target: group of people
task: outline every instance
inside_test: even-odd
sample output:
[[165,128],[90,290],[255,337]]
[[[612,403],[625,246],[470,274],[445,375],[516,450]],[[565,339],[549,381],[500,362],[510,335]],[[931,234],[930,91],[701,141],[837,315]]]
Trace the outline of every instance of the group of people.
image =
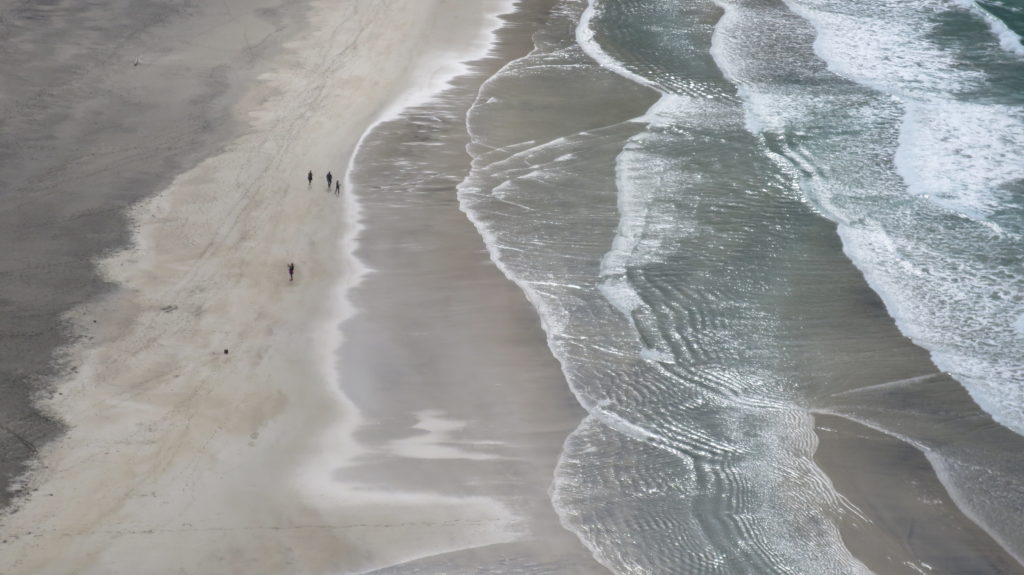
[[[336,180],[333,177],[332,173],[329,170],[326,175],[327,186],[328,192],[331,188],[332,180],[334,183],[334,191],[336,195],[340,195],[340,178]],[[311,186],[313,179],[313,173],[311,169],[307,175],[308,184]]]
[[[326,175],[327,189],[330,191],[332,183],[334,184],[334,191],[336,195],[340,195],[340,179],[335,179],[329,170]],[[289,282],[294,281],[295,265],[292,261],[287,265],[287,269],[289,276]],[[311,187],[314,175],[311,169],[307,175],[308,185]]]

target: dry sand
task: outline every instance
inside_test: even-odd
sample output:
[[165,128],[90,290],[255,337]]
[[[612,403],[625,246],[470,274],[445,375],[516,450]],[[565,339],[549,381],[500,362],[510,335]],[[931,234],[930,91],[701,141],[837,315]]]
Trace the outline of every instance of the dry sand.
[[[397,94],[422,92],[451,73],[450,61],[459,50],[478,45],[491,13],[504,3],[357,0],[313,5],[307,35],[293,43],[236,112],[249,119],[250,130],[216,156],[176,178],[169,188],[134,209],[135,247],[100,262],[104,276],[120,288],[101,301],[75,311],[73,321],[88,337],[69,354],[77,371],[44,406],[69,424],[69,433],[44,449],[29,486],[32,491],[0,525],[4,542],[0,571],[5,574],[357,572],[431,555],[516,540],[527,528],[508,503],[478,492],[468,495],[413,488],[398,492],[338,479],[339,467],[351,466],[370,449],[354,435],[364,421],[338,389],[333,354],[341,342],[337,323],[349,313],[342,294],[360,276],[340,245],[352,207],[323,187],[326,171],[341,175],[359,136]],[[423,410],[415,427],[427,435],[390,443],[397,459],[442,458],[465,450],[449,446],[449,438],[462,424],[443,414]],[[285,266],[291,260],[297,265],[295,282],[288,282]],[[520,297],[516,318],[530,312]],[[304,180],[308,168],[316,174],[311,187]],[[536,325],[526,321],[525,333],[536,335]],[[556,416],[575,412],[570,402]],[[561,419],[557,431],[573,423]]]

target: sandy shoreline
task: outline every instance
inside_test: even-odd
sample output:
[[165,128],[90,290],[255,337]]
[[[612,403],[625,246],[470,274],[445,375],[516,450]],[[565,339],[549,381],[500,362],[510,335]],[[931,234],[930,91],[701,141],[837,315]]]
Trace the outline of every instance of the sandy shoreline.
[[[101,262],[104,276],[122,289],[73,315],[89,343],[73,352],[78,371],[45,406],[69,424],[70,432],[45,448],[32,478],[33,495],[19,502],[16,512],[3,518],[4,551],[0,563],[3,573],[234,572],[313,572],[384,566],[406,553],[399,545],[387,545],[369,559],[350,528],[364,522],[355,514],[339,516],[326,499],[338,494],[330,477],[312,477],[305,463],[323,447],[322,430],[351,416],[334,385],[331,355],[339,342],[336,324],[344,311],[335,296],[345,274],[339,243],[343,229],[343,200],[323,190],[323,174],[329,169],[339,176],[358,138],[394,94],[406,91],[409,61],[441,70],[448,59],[423,61],[423,45],[460,50],[480,34],[486,6],[476,5],[475,21],[445,2],[383,2],[367,0],[311,8],[308,35],[289,43],[285,57],[243,101],[251,107],[249,132],[217,155],[176,179],[169,189],[134,209],[136,247]],[[284,267],[289,260],[297,262],[296,282],[289,284]],[[332,450],[346,450],[345,438],[333,437]],[[308,168],[318,175],[308,190],[304,176]]]

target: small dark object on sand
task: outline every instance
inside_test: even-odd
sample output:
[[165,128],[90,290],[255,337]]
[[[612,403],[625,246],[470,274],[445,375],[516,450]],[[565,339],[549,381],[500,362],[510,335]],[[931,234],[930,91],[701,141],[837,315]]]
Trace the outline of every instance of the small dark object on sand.
[[228,349],[224,349],[224,353],[225,355],[229,354],[229,350]]

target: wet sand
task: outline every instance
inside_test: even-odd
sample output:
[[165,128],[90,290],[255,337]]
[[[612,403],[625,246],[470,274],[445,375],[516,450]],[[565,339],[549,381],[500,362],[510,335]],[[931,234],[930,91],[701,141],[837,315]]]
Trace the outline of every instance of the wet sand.
[[[816,431],[820,442],[814,459],[852,506],[841,522],[843,537],[852,552],[877,573],[919,573],[921,569],[937,573],[1024,573],[1019,559],[1021,519],[1013,502],[1024,496],[1018,479],[1024,471],[1024,439],[993,421],[954,379],[942,372],[858,388],[822,400],[829,407],[815,413]],[[904,343],[893,348],[902,350],[907,366],[932,367],[922,350]]]
[[[544,17],[552,1],[522,2],[517,13],[507,20],[491,58],[472,63],[470,73],[433,101],[404,111],[400,118],[378,125],[368,136],[355,160],[352,176],[365,227],[359,235],[356,256],[371,269],[350,297],[358,313],[342,327],[346,339],[338,362],[346,393],[358,407],[362,422],[354,434],[364,453],[337,474],[342,481],[356,483],[386,506],[391,494],[422,493],[423,503],[392,504],[386,514],[401,516],[429,506],[442,516],[488,502],[471,520],[485,522],[468,540],[457,525],[452,535],[466,542],[466,548],[445,554],[431,552],[379,573],[605,573],[575,537],[561,526],[547,494],[563,441],[585,414],[573,398],[547,345],[537,315],[521,291],[494,266],[477,231],[459,209],[456,187],[470,170],[465,116],[481,84],[508,60],[525,55],[532,47],[533,20]],[[410,540],[420,540],[441,534],[449,527],[426,524],[409,528]]]
[[961,512],[937,478],[929,462],[919,450],[897,439],[840,417],[819,414],[816,418],[816,431],[820,439],[816,461],[828,474],[837,490],[846,497],[851,507],[842,525],[844,540],[852,553],[866,563],[873,572],[886,574],[945,573],[952,574],[1021,573],[1021,566],[987,534]]

